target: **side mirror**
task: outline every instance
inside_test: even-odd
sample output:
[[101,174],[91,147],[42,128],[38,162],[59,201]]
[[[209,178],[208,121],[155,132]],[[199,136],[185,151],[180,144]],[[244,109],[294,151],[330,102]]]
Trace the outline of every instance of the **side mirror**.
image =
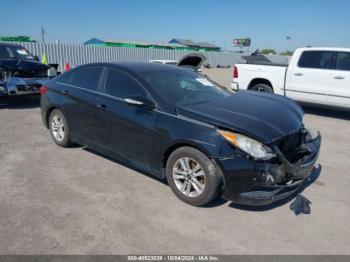
[[36,55],[35,54],[34,59],[39,62],[40,62],[40,60],[38,56]]
[[144,108],[148,110],[153,110],[156,108],[156,104],[152,101],[149,99],[145,97],[139,96],[131,96],[124,99],[124,100],[128,105],[140,107]]

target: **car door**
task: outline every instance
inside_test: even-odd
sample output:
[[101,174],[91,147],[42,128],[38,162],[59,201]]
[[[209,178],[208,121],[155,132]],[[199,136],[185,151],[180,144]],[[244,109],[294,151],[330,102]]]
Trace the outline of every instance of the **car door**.
[[105,94],[98,97],[98,103],[100,107],[99,118],[103,121],[102,126],[103,140],[101,144],[104,148],[143,169],[151,171],[154,165],[154,143],[157,132],[155,127],[156,111],[139,106],[133,97],[137,97],[146,99],[150,101],[152,99],[139,82],[133,76],[122,70],[111,67],[107,69],[104,79],[103,92]]
[[96,100],[103,70],[103,66],[86,66],[88,67],[79,68],[71,72],[69,83],[60,83],[62,87],[62,93],[66,98],[64,103],[62,103],[62,109],[71,128],[71,132],[74,139],[85,145],[95,145],[99,139],[98,127],[100,126],[100,121],[97,116],[98,110]]
[[332,83],[329,86],[329,98],[331,102],[331,105],[340,106],[344,106],[350,108],[350,52],[337,52],[336,65],[336,70],[333,69],[331,79]]
[[336,53],[331,51],[319,51],[312,50],[308,51],[304,51],[301,55],[298,63],[290,68],[287,73],[286,86],[286,95],[296,100],[309,102],[326,104],[329,103],[328,95],[328,91],[330,80],[332,77],[332,70],[334,67],[334,61]]

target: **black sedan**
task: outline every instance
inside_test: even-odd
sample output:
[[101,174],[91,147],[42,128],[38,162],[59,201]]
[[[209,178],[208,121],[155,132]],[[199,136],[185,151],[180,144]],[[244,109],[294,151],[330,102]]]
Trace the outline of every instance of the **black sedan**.
[[67,147],[75,143],[88,147],[155,176],[166,179],[174,193],[182,200],[192,205],[201,206],[207,204],[219,195],[234,202],[251,205],[265,205],[286,198],[297,192],[310,175],[317,159],[321,142],[320,135],[308,131],[303,124],[303,110],[290,99],[278,95],[257,93],[248,91],[232,94],[205,77],[187,68],[148,63],[126,63],[99,63],[80,66],[49,81],[41,89],[41,109],[43,122],[50,131],[54,141],[58,146]]

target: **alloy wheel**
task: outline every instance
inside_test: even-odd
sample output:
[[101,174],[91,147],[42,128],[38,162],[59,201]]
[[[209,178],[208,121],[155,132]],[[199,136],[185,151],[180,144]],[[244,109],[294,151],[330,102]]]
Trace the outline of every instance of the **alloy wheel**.
[[175,163],[173,167],[173,171],[172,173],[174,182],[178,190],[183,194],[188,197],[197,197],[203,193],[205,186],[206,179],[205,178],[205,174],[202,168],[198,162],[191,158],[187,157],[183,157],[178,159]]
[[52,118],[51,125],[52,132],[55,139],[59,142],[63,141],[65,135],[65,131],[63,119],[58,115],[54,115]]

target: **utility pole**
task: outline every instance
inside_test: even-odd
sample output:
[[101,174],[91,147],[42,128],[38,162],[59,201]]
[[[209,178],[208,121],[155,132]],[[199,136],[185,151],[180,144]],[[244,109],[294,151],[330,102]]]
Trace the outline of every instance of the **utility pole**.
[[41,32],[42,40],[43,44],[45,41],[44,34],[46,33],[43,26],[41,26]]

